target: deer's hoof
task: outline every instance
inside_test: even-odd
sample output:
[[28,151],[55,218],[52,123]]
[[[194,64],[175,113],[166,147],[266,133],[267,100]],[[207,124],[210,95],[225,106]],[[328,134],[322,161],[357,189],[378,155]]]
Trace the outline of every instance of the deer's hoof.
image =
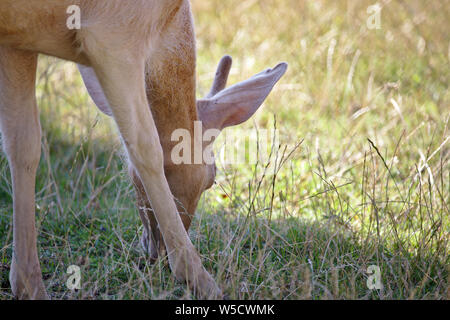
[[17,267],[13,264],[11,268],[10,275],[10,281],[11,287],[13,294],[17,299],[24,300],[50,300],[44,285],[39,267],[32,268],[28,268],[29,272],[22,270],[17,270]]

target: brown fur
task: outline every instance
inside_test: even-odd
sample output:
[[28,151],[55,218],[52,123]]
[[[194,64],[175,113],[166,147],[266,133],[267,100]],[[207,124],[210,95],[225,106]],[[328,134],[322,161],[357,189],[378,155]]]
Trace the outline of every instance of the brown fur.
[[[195,87],[196,59],[195,36],[189,0],[1,0],[0,9],[0,127],[12,174],[14,197],[14,250],[10,276],[13,293],[19,298],[42,299],[47,297],[41,275],[36,246],[34,183],[40,156],[40,127],[35,95],[35,73],[38,53],[47,54],[84,65],[88,72],[86,85],[100,102],[101,109],[114,117],[128,154],[130,171],[136,190],[139,213],[144,226],[142,243],[153,259],[167,252],[171,269],[179,280],[185,280],[198,296],[204,298],[220,298],[223,294],[204,267],[187,234],[201,194],[213,184],[215,173],[215,164],[173,164],[170,153],[176,143],[170,140],[175,129],[186,129],[191,133],[192,145],[205,142],[193,140],[203,138],[194,135],[194,122],[202,120],[204,129],[222,129],[227,126],[238,124],[248,119],[259,107],[286,70],[287,64],[281,64],[223,91],[232,61],[228,56],[222,60],[213,89],[206,99],[196,101]],[[77,4],[82,10],[81,30],[70,30],[66,27],[67,7]]]
[[[204,297],[219,297],[221,293],[214,281],[204,268],[184,229],[163,171],[163,154],[154,120],[148,106],[145,82],[149,85],[149,98],[160,120],[172,114],[185,103],[192,104],[186,111],[186,117],[195,117],[195,50],[189,2],[185,0],[160,1],[142,0],[127,1],[107,0],[2,0],[0,9],[0,52],[2,59],[1,67],[6,75],[1,80],[0,122],[15,187],[14,194],[21,194],[22,198],[14,200],[14,255],[10,278],[14,295],[23,298],[46,298],[37,257],[34,219],[34,196],[32,192],[39,153],[36,117],[31,118],[31,112],[37,114],[34,95],[31,90],[25,96],[22,73],[33,75],[36,71],[35,65],[31,66],[25,61],[34,58],[36,53],[43,53],[94,67],[111,107],[132,164],[135,169],[152,205],[167,248],[171,267],[177,277],[186,280],[196,293]],[[67,7],[74,4],[82,7],[82,30],[68,30],[65,25]],[[27,157],[28,150],[34,150],[32,164],[20,162]],[[178,91],[172,86],[164,87],[170,83],[169,77],[177,80]],[[189,119],[180,114],[178,120],[184,120],[187,127]],[[147,82],[144,77],[147,63],[149,64]],[[178,53],[185,54],[184,60],[179,58]],[[26,143],[33,143],[26,151]],[[188,31],[179,32],[181,27]],[[28,123],[34,118],[35,124]],[[32,142],[26,142],[32,137]]]

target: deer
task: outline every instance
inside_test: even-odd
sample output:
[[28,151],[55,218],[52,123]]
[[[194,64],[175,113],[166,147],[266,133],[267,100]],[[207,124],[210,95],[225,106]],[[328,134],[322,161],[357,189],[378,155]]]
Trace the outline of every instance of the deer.
[[[194,134],[194,122],[200,121],[205,129],[221,130],[245,122],[257,111],[287,69],[287,64],[283,63],[227,88],[227,81],[233,59],[227,55],[220,61],[210,93],[204,99],[196,100],[196,50],[194,26],[191,4],[188,0],[0,0],[0,127],[4,151],[7,157],[13,188],[13,250],[9,278],[13,295],[20,299],[49,299],[42,277],[37,248],[37,232],[35,222],[35,181],[41,155],[41,126],[35,91],[38,56],[44,54],[76,63],[89,93],[98,108],[113,118],[128,159],[130,177],[135,187],[138,211],[143,224],[141,243],[152,261],[167,255],[170,268],[177,280],[186,283],[195,296],[204,299],[223,299],[224,294],[210,273],[206,270],[196,249],[189,238],[188,231],[202,193],[213,185],[216,173],[215,163],[174,164],[170,155],[175,142],[170,138],[173,131],[181,127]],[[67,8],[74,5],[80,7],[81,19],[80,28],[67,28]]]

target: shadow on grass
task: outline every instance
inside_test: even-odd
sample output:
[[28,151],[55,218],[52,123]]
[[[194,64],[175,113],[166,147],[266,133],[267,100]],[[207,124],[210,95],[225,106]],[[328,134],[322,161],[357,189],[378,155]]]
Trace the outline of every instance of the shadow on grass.
[[[444,299],[446,294],[448,274],[443,257],[434,255],[420,256],[394,251],[370,238],[364,243],[329,222],[307,222],[300,219],[283,219],[272,221],[269,228],[267,219],[255,218],[231,218],[225,213],[199,214],[191,231],[191,239],[202,254],[205,264],[231,299]],[[141,224],[133,204],[132,195],[124,193],[119,202],[113,195],[115,188],[111,187],[111,191],[99,196],[97,207],[82,212],[82,205],[87,199],[68,208],[66,215],[58,217],[52,216],[55,212],[37,212],[39,231],[39,251],[45,283],[53,299],[175,299],[192,297],[183,284],[176,282],[170,273],[166,258],[151,266],[139,245]],[[2,207],[0,229],[2,248],[1,291],[0,298],[11,299],[7,278],[11,252],[11,225],[7,215],[8,209]],[[82,268],[82,290],[77,292],[68,291],[66,268],[74,264]],[[370,290],[367,286],[368,275],[367,268],[371,265],[380,266],[382,290]],[[115,202],[115,206],[108,205]]]

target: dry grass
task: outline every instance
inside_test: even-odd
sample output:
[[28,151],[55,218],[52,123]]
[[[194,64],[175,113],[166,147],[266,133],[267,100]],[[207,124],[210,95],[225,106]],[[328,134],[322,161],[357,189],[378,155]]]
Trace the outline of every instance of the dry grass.
[[[272,153],[270,164],[223,166],[213,189],[204,195],[190,234],[207,267],[231,298],[250,299],[449,299],[449,222],[450,191],[449,78],[450,40],[448,35],[450,15],[448,1],[382,1],[381,30],[368,30],[366,26],[368,1],[228,0],[193,0],[197,27],[199,96],[207,91],[218,59],[225,53],[233,55],[235,64],[230,82],[238,81],[280,61],[290,62],[289,72],[258,114],[245,128],[273,128],[275,115],[281,146]],[[41,262],[48,290],[54,299],[159,299],[192,298],[184,285],[176,282],[170,274],[166,260],[151,266],[138,245],[141,226],[134,204],[133,191],[121,158],[121,148],[109,119],[98,114],[90,102],[72,65],[46,58],[41,62],[38,94],[45,137],[37,187],[37,215]],[[11,254],[12,229],[10,176],[4,156],[0,160],[0,299],[11,299],[7,277]],[[75,293],[66,290],[66,269],[72,263],[82,266],[82,291]],[[368,290],[366,268],[378,264],[382,274],[383,290]]]

